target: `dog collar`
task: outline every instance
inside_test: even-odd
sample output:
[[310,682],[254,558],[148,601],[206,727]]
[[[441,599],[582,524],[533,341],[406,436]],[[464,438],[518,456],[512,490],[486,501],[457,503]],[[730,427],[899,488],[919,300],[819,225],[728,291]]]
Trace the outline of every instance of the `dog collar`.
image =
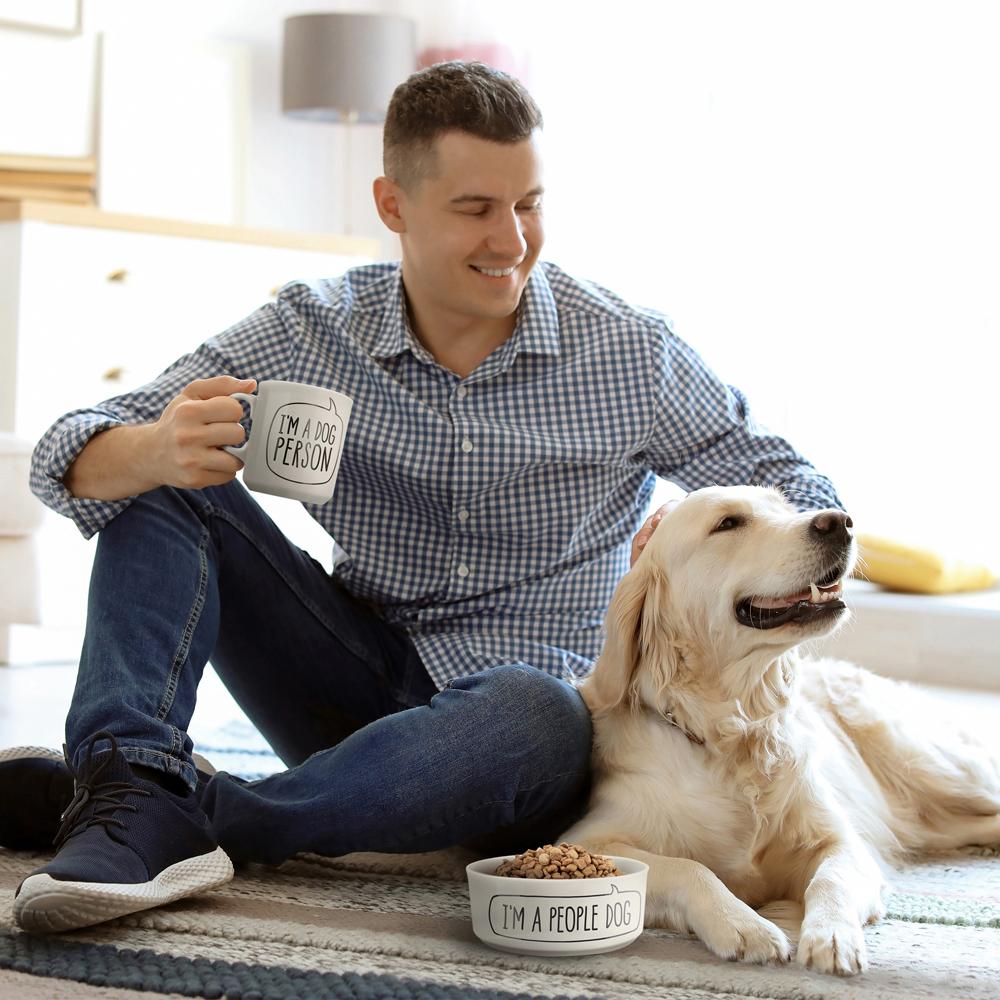
[[663,718],[671,725],[677,728],[687,737],[690,742],[700,746],[704,746],[704,740],[693,734],[680,724],[670,712],[658,712],[657,714]]

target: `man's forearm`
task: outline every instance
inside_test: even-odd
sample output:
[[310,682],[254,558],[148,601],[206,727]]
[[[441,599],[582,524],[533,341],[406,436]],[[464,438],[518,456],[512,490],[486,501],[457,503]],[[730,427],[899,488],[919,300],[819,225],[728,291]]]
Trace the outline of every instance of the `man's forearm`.
[[102,500],[119,500],[142,493],[163,485],[156,475],[155,464],[151,459],[150,437],[154,424],[116,426],[95,435],[77,457],[63,478],[64,485],[75,497]]

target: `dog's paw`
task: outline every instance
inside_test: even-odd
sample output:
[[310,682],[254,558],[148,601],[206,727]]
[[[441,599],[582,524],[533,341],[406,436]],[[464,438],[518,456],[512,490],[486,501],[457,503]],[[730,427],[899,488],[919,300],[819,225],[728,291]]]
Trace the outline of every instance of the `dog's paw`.
[[806,968],[823,973],[849,976],[864,972],[868,967],[866,947],[861,927],[854,923],[844,921],[833,924],[803,925],[797,949],[797,961]]
[[864,915],[864,923],[867,925],[875,924],[882,920],[886,912],[886,907],[880,895],[872,899],[868,908]]
[[758,914],[748,906],[737,901],[738,906],[717,910],[705,919],[697,920],[692,929],[712,952],[725,959],[760,964],[789,962],[791,949],[788,939],[781,929]]

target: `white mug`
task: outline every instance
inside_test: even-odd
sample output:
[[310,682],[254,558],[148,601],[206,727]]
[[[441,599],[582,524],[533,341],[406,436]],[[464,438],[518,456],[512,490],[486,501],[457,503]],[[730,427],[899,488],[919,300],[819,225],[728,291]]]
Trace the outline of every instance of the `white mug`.
[[244,461],[243,482],[251,490],[316,504],[328,503],[333,494],[346,430],[352,406],[352,398],[333,390],[307,384],[284,381],[270,380],[259,383],[256,394],[232,393],[233,398],[247,402],[250,412],[251,426],[247,441],[241,446],[223,446],[225,450]]

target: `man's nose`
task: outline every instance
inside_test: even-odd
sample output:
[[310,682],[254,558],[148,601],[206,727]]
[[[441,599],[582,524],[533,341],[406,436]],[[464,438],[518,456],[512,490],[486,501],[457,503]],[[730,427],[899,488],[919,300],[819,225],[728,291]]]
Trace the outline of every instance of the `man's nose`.
[[524,237],[522,223],[518,214],[515,210],[508,213],[500,213],[488,239],[488,248],[497,255],[511,261],[520,260],[524,255],[527,249],[527,243]]

